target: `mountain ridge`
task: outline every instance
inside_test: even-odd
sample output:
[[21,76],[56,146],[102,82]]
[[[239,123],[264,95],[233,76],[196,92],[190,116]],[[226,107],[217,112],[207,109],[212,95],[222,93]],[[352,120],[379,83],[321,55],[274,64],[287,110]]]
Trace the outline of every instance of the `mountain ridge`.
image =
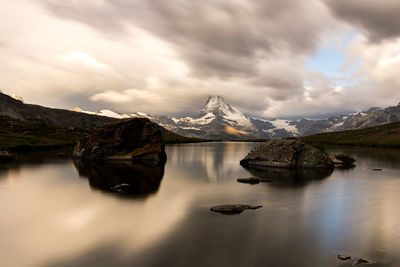
[[317,120],[307,119],[294,120],[272,119],[262,119],[243,114],[239,109],[225,102],[224,98],[220,96],[209,96],[205,103],[196,116],[189,116],[176,118],[172,117],[152,115],[141,112],[135,112],[127,114],[122,114],[106,109],[95,112],[87,111],[77,108],[70,110],[55,109],[24,103],[5,94],[0,94],[0,115],[8,116],[19,119],[41,120],[51,124],[86,128],[97,127],[105,123],[118,119],[141,117],[146,117],[172,132],[183,136],[207,139],[230,140],[241,140],[298,137],[327,132],[360,129],[400,121],[400,105],[386,108],[373,107],[365,111]]

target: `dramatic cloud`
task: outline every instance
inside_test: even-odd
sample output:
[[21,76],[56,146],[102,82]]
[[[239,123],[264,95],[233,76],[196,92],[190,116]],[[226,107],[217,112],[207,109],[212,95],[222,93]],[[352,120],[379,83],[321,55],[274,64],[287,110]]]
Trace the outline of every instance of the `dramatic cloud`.
[[367,34],[370,39],[375,42],[390,38],[394,38],[400,36],[400,2],[397,0],[387,0],[383,1],[369,0],[359,0],[355,1],[341,0],[326,0],[326,2],[331,8],[335,15],[349,22],[361,27]]
[[188,61],[194,74],[205,76],[216,76],[220,77],[242,75],[254,75],[258,62],[264,55],[287,50],[296,53],[312,52],[318,44],[320,34],[330,26],[329,18],[326,7],[318,1],[300,0],[295,2],[288,0],[250,1],[224,1],[208,0],[199,2],[184,0],[175,0],[171,1],[155,0],[143,1],[139,0],[89,1],[80,1],[68,0],[64,1],[44,0],[45,6],[55,14],[69,19],[79,21],[97,29],[105,34],[126,34],[130,24],[139,27],[174,45],[180,55]]
[[[0,65],[0,89],[20,95],[28,102],[63,108],[80,107],[87,110],[106,108],[122,112],[140,111],[157,114],[194,114],[209,95],[222,95],[229,102],[247,113],[266,117],[311,116],[364,108],[370,105],[386,105],[398,102],[400,79],[395,75],[400,70],[398,52],[400,32],[399,27],[399,5],[396,1],[288,0],[270,0],[266,1],[236,0],[229,1],[215,0],[196,1],[186,0],[84,0],[17,0],[0,2],[0,55],[3,59]],[[307,63],[319,50],[328,45],[337,48],[343,56],[342,77],[334,77],[328,73],[307,69]]]

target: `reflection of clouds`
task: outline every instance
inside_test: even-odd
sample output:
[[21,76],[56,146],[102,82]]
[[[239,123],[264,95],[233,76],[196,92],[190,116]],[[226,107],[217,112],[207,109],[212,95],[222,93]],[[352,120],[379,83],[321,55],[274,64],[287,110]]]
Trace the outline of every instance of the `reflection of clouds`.
[[[317,239],[320,246],[326,251],[333,251],[366,258],[379,263],[400,260],[398,253],[400,249],[400,235],[397,230],[400,225],[400,218],[398,214],[398,204],[400,200],[399,190],[400,186],[400,172],[396,172],[396,179],[391,172],[385,173],[379,173],[380,177],[368,169],[382,159],[375,160],[371,157],[358,157],[356,152],[357,167],[350,171],[336,171],[321,184],[315,184],[305,187],[299,206],[298,226],[305,232],[312,230],[313,237]],[[387,266],[398,266],[395,264]]]
[[[358,158],[357,167],[349,171],[334,171],[328,179],[306,179],[298,186],[284,175],[281,184],[262,183],[254,186],[237,183],[235,178],[249,174],[237,163],[250,149],[250,144],[232,143],[212,143],[191,145],[167,146],[168,159],[164,177],[157,192],[140,199],[123,199],[111,196],[90,188],[86,179],[79,179],[71,161],[52,164],[20,165],[18,170],[1,172],[0,187],[0,235],[1,266],[10,266],[70,266],[77,262],[82,266],[121,266],[189,266],[195,259],[198,266],[334,266],[337,251],[381,262],[387,257],[397,259],[400,248],[398,205],[400,201],[400,173],[398,169],[373,173],[368,167],[379,162],[372,158]],[[261,204],[262,209],[239,216],[228,217],[208,212],[211,206],[226,203]],[[210,175],[221,179],[227,177],[221,184],[210,183]],[[221,170],[212,172],[207,171],[207,163]],[[221,149],[222,157],[215,155]],[[203,163],[206,158],[209,162]]]
[[77,174],[70,164],[54,164],[41,165],[43,168],[25,168],[23,165],[13,179],[0,180],[0,206],[5,215],[0,218],[1,234],[0,248],[3,255],[10,255],[2,258],[2,266],[35,266],[60,258],[68,258],[81,252],[89,250],[99,244],[104,244],[111,240],[124,240],[124,249],[139,253],[156,242],[172,229],[185,215],[188,202],[183,200],[188,197],[186,191],[179,194],[170,195],[170,191],[178,192],[175,185],[144,201],[124,201],[90,190],[85,180],[74,178]]

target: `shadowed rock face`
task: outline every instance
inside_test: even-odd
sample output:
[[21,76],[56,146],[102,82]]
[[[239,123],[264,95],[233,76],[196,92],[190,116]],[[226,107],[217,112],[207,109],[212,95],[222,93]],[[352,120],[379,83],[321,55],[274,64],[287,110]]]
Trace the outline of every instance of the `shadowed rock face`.
[[73,153],[73,158],[112,160],[125,160],[150,163],[154,165],[165,163],[166,159],[165,147],[160,128],[158,125],[145,118],[135,118],[115,122],[107,124],[100,128],[95,130],[93,134],[79,141],[75,147]]
[[270,140],[258,147],[252,150],[240,163],[242,165],[247,167],[256,166],[268,167],[287,168],[333,168],[334,166],[331,159],[328,154],[320,150],[295,139],[282,139],[278,140]]
[[127,161],[111,161],[101,162],[90,160],[89,161],[74,159],[74,165],[81,176],[87,177],[89,181],[89,185],[93,188],[127,197],[144,197],[153,193],[157,192],[164,174],[164,164],[160,164],[156,166],[143,164],[134,163]]

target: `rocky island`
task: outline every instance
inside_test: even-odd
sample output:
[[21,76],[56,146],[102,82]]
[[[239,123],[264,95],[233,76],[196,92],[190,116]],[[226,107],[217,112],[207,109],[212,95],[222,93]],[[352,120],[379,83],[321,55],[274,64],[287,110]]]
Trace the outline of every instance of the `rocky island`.
[[319,168],[332,169],[336,166],[340,166],[345,164],[344,162],[326,153],[319,149],[309,145],[296,139],[280,139],[278,140],[270,140],[252,150],[244,159],[240,161],[240,165],[247,167],[263,167],[286,168]]
[[73,157],[77,159],[115,160],[126,160],[138,162],[150,163],[155,165],[165,163],[166,159],[165,146],[162,136],[160,127],[146,118],[134,118],[109,123],[97,129],[90,135],[80,140],[75,147],[73,153]]

